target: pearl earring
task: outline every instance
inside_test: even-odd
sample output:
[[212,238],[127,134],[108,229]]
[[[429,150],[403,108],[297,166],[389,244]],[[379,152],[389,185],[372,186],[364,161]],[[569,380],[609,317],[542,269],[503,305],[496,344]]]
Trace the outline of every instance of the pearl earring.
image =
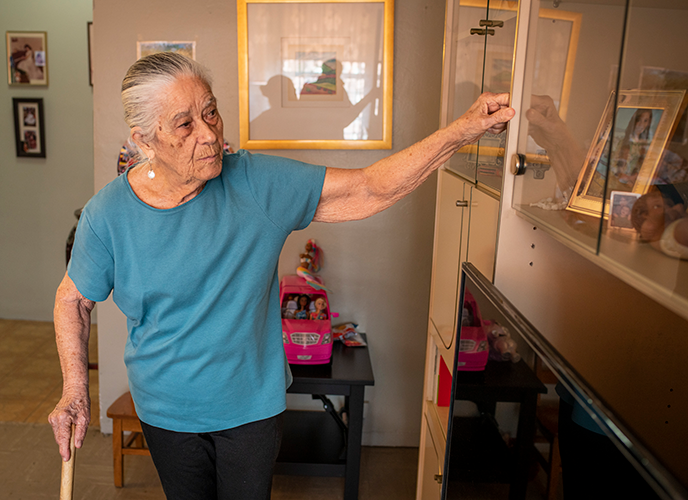
[[150,160],[148,160],[149,168],[148,172],[147,173],[148,178],[152,180],[153,179],[154,179],[156,174],[155,173],[152,168],[152,164]]

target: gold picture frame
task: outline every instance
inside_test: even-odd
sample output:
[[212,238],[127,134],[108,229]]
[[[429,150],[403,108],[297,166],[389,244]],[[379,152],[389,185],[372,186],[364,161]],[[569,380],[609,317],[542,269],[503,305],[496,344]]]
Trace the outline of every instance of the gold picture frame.
[[6,31],[6,58],[8,73],[8,84],[14,86],[24,86],[31,85],[48,86],[48,65],[47,32],[43,31],[34,32],[16,31]]
[[392,149],[393,20],[393,0],[299,0],[237,0],[238,22],[240,147],[247,149]]
[[[604,218],[609,217],[609,193],[613,191],[645,194],[653,183],[666,147],[677,125],[677,119],[685,106],[686,90],[674,90],[666,91],[628,90],[619,92],[619,98],[615,100],[615,92],[611,93],[583,165],[567,205],[567,210],[600,218],[604,207]],[[613,141],[610,150],[610,137]]]
[[137,60],[151,54],[163,52],[174,52],[179,53],[193,60],[196,59],[196,41],[137,41]]

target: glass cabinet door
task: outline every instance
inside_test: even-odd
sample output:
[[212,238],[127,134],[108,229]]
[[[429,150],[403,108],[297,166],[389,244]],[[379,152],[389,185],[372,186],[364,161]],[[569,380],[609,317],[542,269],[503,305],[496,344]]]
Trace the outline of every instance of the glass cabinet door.
[[584,255],[588,255],[624,281],[688,319],[688,139],[685,110],[688,85],[688,52],[678,49],[688,43],[688,3],[659,0],[651,2],[634,1],[558,2],[535,0],[528,16],[528,42],[517,152],[520,156],[514,190],[513,207],[527,218]]
[[[688,129],[686,125],[686,110],[688,82],[688,52],[679,48],[688,44],[688,2],[671,3],[664,1],[653,2],[650,9],[646,3],[629,1],[627,23],[613,115],[608,117],[606,147],[610,148],[609,161],[604,178],[604,219],[602,223],[599,253],[635,273],[646,288],[658,285],[683,312],[688,318],[688,187]],[[653,35],[653,26],[662,25],[662,36]]]
[[[464,114],[482,92],[509,92],[511,83],[518,2],[491,0],[455,0],[449,3],[448,17],[453,24],[448,32],[450,38],[446,41],[448,54],[446,62],[449,78],[445,81],[446,107],[443,125],[447,124]],[[497,135],[487,133],[477,144],[466,146],[453,156],[447,166],[473,183],[480,183],[498,194],[501,190],[504,162],[505,133]]]

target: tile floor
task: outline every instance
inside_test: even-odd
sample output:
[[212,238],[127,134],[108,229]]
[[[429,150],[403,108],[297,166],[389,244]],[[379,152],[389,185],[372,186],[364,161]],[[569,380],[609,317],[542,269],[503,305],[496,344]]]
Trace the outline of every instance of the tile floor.
[[[0,499],[37,500],[58,498],[61,463],[47,418],[60,397],[62,382],[52,323],[0,319]],[[83,448],[77,454],[74,500],[108,500],[121,499],[142,500],[165,499],[150,456],[127,456],[124,460],[124,488],[115,488],[113,482],[111,437],[100,434],[98,408],[98,371],[93,369],[90,373],[93,409],[92,424]],[[415,496],[418,448],[363,447],[359,499],[364,500],[412,500]],[[342,498],[343,478],[288,476],[274,476],[272,500],[338,500]],[[505,498],[502,492],[485,489],[468,496],[472,499]],[[91,361],[97,360],[97,329],[94,327],[89,348]],[[528,500],[539,500],[543,497],[541,477],[536,488],[529,488]]]
[[[55,341],[54,327],[52,322],[43,322],[0,319],[0,422],[47,423],[47,417],[60,399],[62,388],[62,378]],[[90,390],[92,401],[98,402],[98,370],[90,370]],[[97,326],[94,325],[89,346],[90,360],[97,360]],[[99,425],[99,404],[92,404],[92,425]]]
[[[0,499],[40,500],[54,499],[58,497],[60,480],[60,463],[50,428],[47,424],[4,422],[0,424]],[[138,456],[125,456],[124,488],[115,488],[113,484],[111,437],[102,435],[97,429],[90,428],[83,449],[77,450],[75,470],[74,500],[161,500],[165,498],[150,457]],[[363,500],[412,500],[415,495],[415,480],[417,457],[417,448],[379,448],[365,447],[362,456],[362,473],[359,498]],[[343,491],[343,478],[332,478],[291,476],[274,476],[272,500],[341,500]]]
[[[47,418],[60,397],[62,381],[52,323],[0,319],[0,499],[40,500],[58,498],[61,464]],[[74,500],[105,500],[116,499],[149,500],[165,498],[151,459],[144,456],[127,456],[124,460],[124,488],[115,488],[113,482],[111,437],[100,434],[98,410],[98,371],[93,369],[90,373],[93,409],[92,424],[83,448],[77,451]],[[418,456],[417,448],[363,447],[359,499],[364,500],[412,500],[415,496],[416,472]],[[272,500],[337,500],[342,498],[343,478],[288,476],[274,476]],[[97,360],[97,329],[93,328],[89,349],[91,361]]]

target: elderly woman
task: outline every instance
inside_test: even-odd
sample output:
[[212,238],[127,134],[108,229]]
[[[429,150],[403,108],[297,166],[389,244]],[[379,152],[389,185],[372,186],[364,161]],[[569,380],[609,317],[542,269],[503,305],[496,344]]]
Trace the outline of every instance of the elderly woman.
[[88,387],[87,350],[91,309],[112,292],[114,301],[127,317],[128,330],[125,357],[131,391],[152,456],[168,499],[269,498],[273,466],[281,440],[280,415],[286,408],[286,390],[292,380],[282,346],[277,266],[280,252],[290,232],[307,227],[311,221],[340,222],[366,218],[390,206],[409,193],[462,146],[480,138],[486,131],[501,132],[515,112],[507,107],[508,95],[483,95],[463,117],[419,143],[363,169],[323,168],[273,156],[253,155],[245,151],[223,156],[223,122],[205,70],[193,61],[171,52],[143,57],[130,68],[122,84],[122,98],[131,139],[140,151],[142,160],[93,196],[81,215],[69,268],[56,294],[55,327],[64,381],[63,396],[50,417],[62,459],[68,460],[71,425],[75,424],[76,447],[82,444],[90,418]]

